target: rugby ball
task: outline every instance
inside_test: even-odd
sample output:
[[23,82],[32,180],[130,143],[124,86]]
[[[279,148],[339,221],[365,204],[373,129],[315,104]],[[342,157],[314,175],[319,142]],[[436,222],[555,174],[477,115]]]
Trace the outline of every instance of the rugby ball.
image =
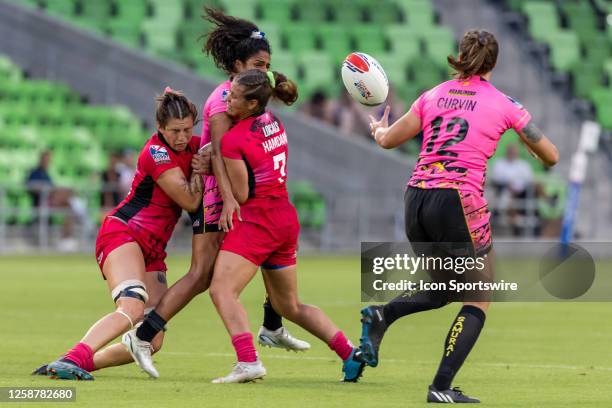
[[355,52],[348,55],[343,62],[341,70],[342,79],[346,89],[353,99],[364,105],[373,106],[379,105],[386,101],[389,89],[388,78],[381,65],[371,56],[360,52]]

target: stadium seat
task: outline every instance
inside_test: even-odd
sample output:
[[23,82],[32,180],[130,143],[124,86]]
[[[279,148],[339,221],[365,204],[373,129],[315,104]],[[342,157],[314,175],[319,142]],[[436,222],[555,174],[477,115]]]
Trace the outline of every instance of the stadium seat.
[[296,62],[296,57],[289,53],[280,51],[273,54],[271,65],[271,69],[283,73],[290,79],[298,83],[299,74],[298,69],[298,65]]
[[182,21],[184,20],[184,9],[182,3],[179,1],[155,0],[149,0],[153,13],[151,19],[158,22],[159,25],[169,25],[174,28]]
[[299,58],[298,63],[303,70],[302,90],[303,100],[315,90],[320,88],[327,91],[328,95],[335,94],[338,88],[337,78],[334,73],[334,65],[329,55],[324,53],[313,51],[314,52],[305,53]]
[[127,46],[136,47],[141,47],[142,45],[141,23],[140,22],[136,24],[127,20],[113,18],[107,21],[104,26],[104,31],[108,33],[113,39]]
[[375,57],[384,69],[391,84],[397,87],[404,83],[408,82],[408,66],[409,56],[401,53],[384,53],[375,55]]
[[391,25],[385,28],[387,38],[390,44],[391,52],[398,54],[404,54],[412,58],[419,56],[421,53],[421,41],[419,32],[407,25]]
[[457,53],[453,34],[447,27],[440,27],[435,30],[429,31],[423,39],[424,41],[427,54],[440,65],[446,65],[448,55]]
[[283,27],[284,42],[291,53],[297,57],[301,53],[316,49],[317,41],[311,24],[307,23],[297,23],[288,24]]
[[580,1],[576,2],[570,1],[563,1],[559,3],[569,22],[569,27],[576,32],[581,39],[589,37],[596,33],[597,33],[597,19],[592,8],[590,3],[587,1]]
[[572,75],[574,93],[578,96],[587,99],[593,90],[602,85],[602,76],[603,78],[602,65],[588,61],[580,61],[573,66],[571,71]]
[[597,32],[580,39],[584,53],[585,59],[589,62],[596,64],[603,65],[606,59],[612,56],[612,43],[602,32]]
[[398,0],[398,5],[400,10],[404,15],[404,19],[410,27],[419,30],[432,26],[434,24],[435,16],[431,2],[428,0]]
[[224,0],[223,3],[223,10],[227,13],[231,15],[246,19],[252,21],[256,20],[256,8],[257,0]]
[[353,45],[350,38],[349,31],[344,25],[328,24],[322,24],[316,28],[320,38],[323,50],[328,54],[332,62],[336,67],[353,49]]
[[388,24],[401,23],[402,21],[402,15],[396,4],[388,1],[383,2],[370,2],[364,3],[364,16],[367,23],[379,26]]
[[595,89],[591,93],[591,99],[596,109],[596,114],[597,120],[601,123],[603,127],[607,129],[612,130],[612,87],[600,87]]
[[176,26],[170,23],[166,24],[161,24],[155,20],[146,20],[142,26],[142,32],[143,32],[147,49],[153,52],[166,52],[175,51],[177,47],[177,35]]
[[375,25],[366,25],[354,27],[351,31],[352,36],[355,43],[355,49],[375,56],[386,51],[388,49],[385,35],[381,28]]
[[148,5],[146,0],[131,0],[127,1],[119,1],[115,2],[117,9],[117,13],[114,19],[118,19],[126,22],[130,22],[135,25],[139,26],[146,19],[149,14],[149,10]]
[[359,5],[355,5],[351,0],[335,0],[330,3],[330,12],[332,19],[336,24],[343,25],[349,25],[361,22],[363,21],[363,9]]
[[320,23],[326,21],[331,15],[331,10],[328,3],[324,0],[312,0],[308,1],[302,2],[297,2],[293,5],[296,11],[296,14],[299,20],[310,24],[315,23]]
[[75,0],[46,0],[42,3],[46,11],[51,14],[62,17],[66,17],[70,18],[76,14],[76,8],[77,8]]
[[549,45],[551,53],[551,61],[552,65],[557,71],[566,72],[579,60],[580,55],[578,38],[574,32],[565,30],[556,33],[549,36]]
[[542,1],[526,1],[523,6],[523,12],[527,15],[529,30],[532,36],[537,40],[543,42],[548,42],[549,38],[554,35],[559,31],[559,24],[557,11],[554,2]]
[[257,9],[257,16],[259,20],[270,21],[281,26],[289,23],[292,19],[292,6],[290,2],[286,0],[260,0]]

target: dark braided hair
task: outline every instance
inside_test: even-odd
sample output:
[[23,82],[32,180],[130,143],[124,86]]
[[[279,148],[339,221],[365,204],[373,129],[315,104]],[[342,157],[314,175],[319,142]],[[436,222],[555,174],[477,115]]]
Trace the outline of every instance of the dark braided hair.
[[474,75],[481,75],[490,71],[495,67],[499,51],[497,41],[493,34],[485,30],[472,30],[465,33],[459,46],[459,54],[457,59],[450,54],[447,58],[449,65],[456,70],[455,77],[459,79],[464,79]]
[[168,123],[171,119],[183,119],[190,116],[193,118],[194,124],[196,123],[198,115],[197,107],[185,96],[181,92],[172,90],[170,87],[166,87],[163,94],[157,97],[156,98],[156,119],[160,128],[165,128]]
[[236,72],[234,66],[236,59],[245,63],[247,59],[261,51],[271,53],[270,45],[262,32],[260,33],[258,27],[252,22],[242,19],[226,15],[220,10],[209,7],[204,7],[205,13],[204,18],[214,24],[216,27],[206,35],[206,40],[202,51],[208,55],[212,55],[216,65],[230,75]]
[[[287,105],[291,105],[297,100],[298,96],[297,87],[295,83],[287,78],[284,74],[274,71],[270,71],[266,73],[253,69],[237,75],[234,80],[239,85],[245,88],[244,98],[247,100],[256,100],[261,112],[265,109],[271,97],[275,97]],[[273,88],[268,75],[274,75],[275,85]]]

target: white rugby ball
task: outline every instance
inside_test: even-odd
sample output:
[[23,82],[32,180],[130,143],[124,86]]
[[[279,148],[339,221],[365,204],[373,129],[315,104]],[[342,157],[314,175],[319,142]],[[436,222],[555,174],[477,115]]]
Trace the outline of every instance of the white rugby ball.
[[348,92],[355,100],[364,105],[373,106],[379,105],[386,101],[389,89],[388,78],[381,65],[371,56],[360,52],[355,52],[348,55],[343,62],[341,72],[342,78],[345,86]]

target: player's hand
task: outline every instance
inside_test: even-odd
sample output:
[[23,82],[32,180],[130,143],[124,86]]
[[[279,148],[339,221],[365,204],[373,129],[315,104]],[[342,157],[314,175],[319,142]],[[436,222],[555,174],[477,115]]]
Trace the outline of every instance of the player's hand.
[[235,212],[239,221],[242,221],[240,210],[240,206],[236,199],[232,196],[228,201],[224,199],[222,213],[221,213],[219,225],[223,231],[227,232],[233,229],[233,216],[234,212]]
[[387,105],[382,116],[380,120],[376,120],[372,115],[369,115],[370,121],[370,128],[371,134],[375,139],[376,133],[376,131],[381,128],[386,128],[389,126],[388,122],[390,111],[390,107],[391,106]]
[[213,173],[212,168],[212,150],[209,143],[207,145],[200,149],[197,154],[194,155],[192,159],[191,165],[194,173],[202,175],[210,175]]

